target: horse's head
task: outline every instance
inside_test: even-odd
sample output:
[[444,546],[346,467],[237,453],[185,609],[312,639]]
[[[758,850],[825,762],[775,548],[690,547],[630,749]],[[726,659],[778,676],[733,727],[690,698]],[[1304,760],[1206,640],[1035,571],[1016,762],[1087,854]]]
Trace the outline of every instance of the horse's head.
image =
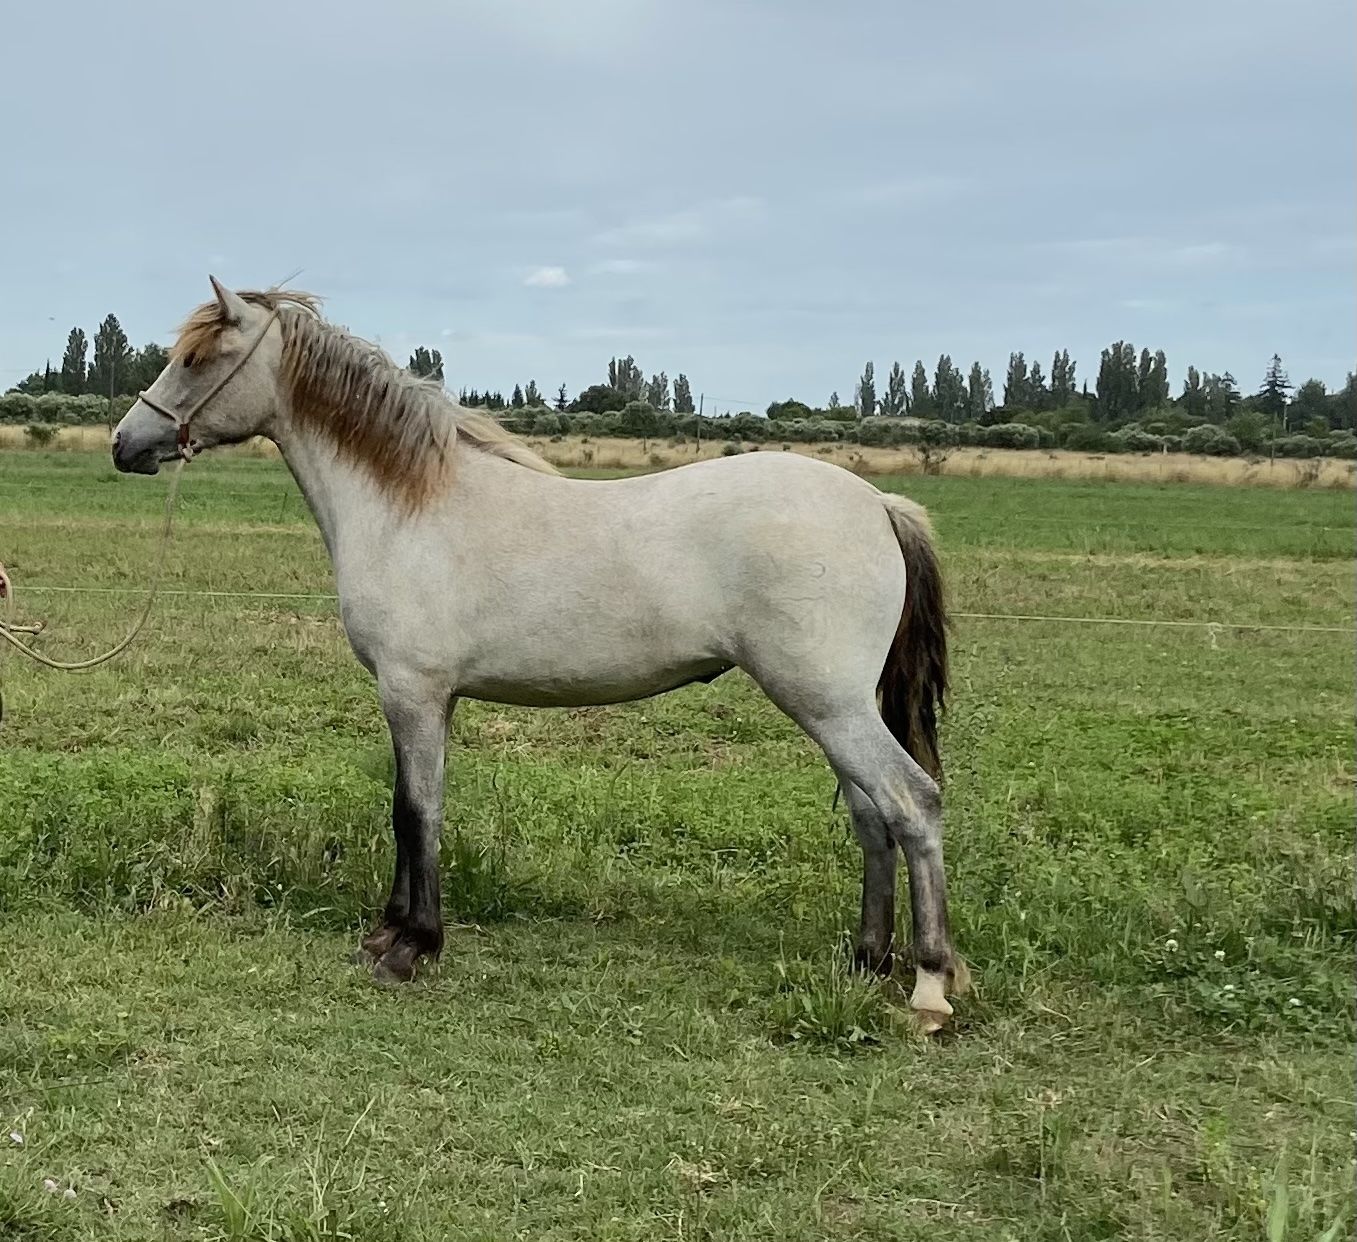
[[237,295],[210,277],[215,298],[196,309],[187,319],[173,348],[168,365],[119,422],[112,439],[112,460],[119,471],[155,474],[161,462],[219,445],[234,444],[267,432],[278,406],[277,380],[282,346],[275,307],[266,295]]

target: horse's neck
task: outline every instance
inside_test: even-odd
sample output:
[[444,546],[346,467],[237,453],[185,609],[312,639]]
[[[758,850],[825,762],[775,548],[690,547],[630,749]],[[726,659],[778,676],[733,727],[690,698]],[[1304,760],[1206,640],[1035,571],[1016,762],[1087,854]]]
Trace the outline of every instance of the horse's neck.
[[341,460],[331,442],[313,432],[289,427],[274,438],[316,521],[333,560],[342,544],[350,543],[355,533],[377,534],[388,526],[394,515],[393,506],[380,492],[373,479],[361,465]]
[[[404,519],[398,505],[379,485],[366,466],[339,458],[332,443],[317,433],[285,424],[273,437],[314,515],[332,558],[336,557],[340,549],[385,540]],[[533,473],[491,455],[457,444],[447,492],[432,498],[423,515],[448,528],[448,537],[455,537],[458,525],[476,525],[477,516],[498,511],[495,502],[520,475]]]

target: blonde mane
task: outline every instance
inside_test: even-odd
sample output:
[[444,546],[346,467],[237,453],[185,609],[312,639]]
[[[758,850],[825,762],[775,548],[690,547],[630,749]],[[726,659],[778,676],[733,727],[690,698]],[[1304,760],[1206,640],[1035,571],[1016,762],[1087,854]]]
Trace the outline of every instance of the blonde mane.
[[[382,488],[410,508],[418,508],[446,479],[456,441],[463,438],[470,447],[543,473],[556,474],[556,469],[486,414],[459,408],[436,381],[423,379],[398,366],[381,348],[323,320],[316,296],[295,290],[241,291],[246,302],[277,312],[283,340],[282,371],[294,419],[330,439],[340,457],[368,468]],[[184,323],[170,354],[172,358],[210,359],[218,353],[225,320],[216,301],[199,306]]]

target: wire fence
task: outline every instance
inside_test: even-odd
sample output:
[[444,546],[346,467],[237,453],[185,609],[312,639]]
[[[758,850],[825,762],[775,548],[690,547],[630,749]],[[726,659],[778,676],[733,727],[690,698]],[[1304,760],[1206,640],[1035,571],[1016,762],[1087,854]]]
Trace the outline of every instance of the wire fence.
[[[1290,624],[1210,619],[1134,618],[1072,615],[954,611],[950,614],[955,620],[1074,625],[1098,625],[1155,628],[1201,629],[1212,633],[1235,632],[1258,632],[1355,635],[1357,623],[1345,625]],[[338,604],[338,595],[329,593],[162,588],[159,594],[162,598],[217,600],[229,599],[277,602]],[[113,596],[145,594],[145,587],[27,584],[23,588],[25,594],[51,594]]]

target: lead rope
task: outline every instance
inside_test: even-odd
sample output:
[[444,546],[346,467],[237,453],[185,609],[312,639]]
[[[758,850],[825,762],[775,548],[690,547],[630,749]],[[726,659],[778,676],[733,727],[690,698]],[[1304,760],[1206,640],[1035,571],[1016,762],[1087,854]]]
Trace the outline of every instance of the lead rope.
[[[0,638],[39,665],[59,671],[82,671],[101,665],[115,658],[130,647],[144,629],[161,585],[171,539],[174,511],[186,458],[181,456],[176,463],[167,494],[155,567],[142,611],[125,637],[112,648],[96,656],[76,661],[59,661],[44,655],[18,636],[22,634],[35,636],[43,630],[42,624],[22,625],[15,622],[16,600],[12,582],[0,568],[0,597],[4,598],[6,615],[0,618]],[[0,683],[0,722],[4,714],[3,685]],[[7,650],[0,644],[0,657]]]

